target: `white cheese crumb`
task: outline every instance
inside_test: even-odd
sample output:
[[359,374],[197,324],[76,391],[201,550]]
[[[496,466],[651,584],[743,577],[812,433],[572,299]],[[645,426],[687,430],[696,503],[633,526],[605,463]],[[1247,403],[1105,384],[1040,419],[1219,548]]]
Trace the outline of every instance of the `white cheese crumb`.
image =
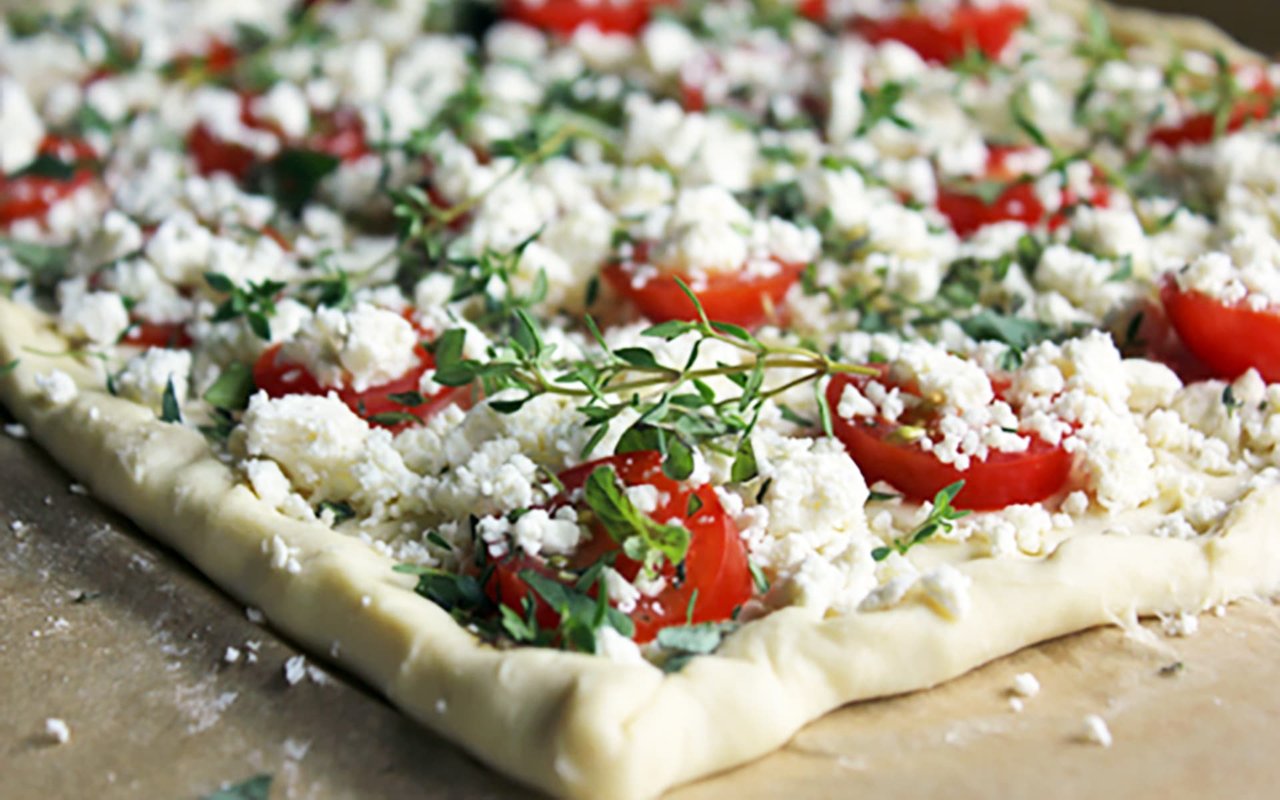
[[1166,636],[1175,637],[1188,637],[1194,635],[1198,630],[1199,621],[1197,615],[1187,612],[1180,612],[1173,615],[1161,617],[1162,629]]
[[226,663],[230,664],[239,663],[241,656],[241,650],[233,646],[228,646],[225,651],[223,659]]
[[944,564],[927,573],[920,578],[919,585],[932,606],[944,616],[950,619],[959,619],[967,614],[971,606],[971,598],[969,592],[972,579],[952,566]]
[[4,432],[9,436],[15,439],[26,439],[29,435],[28,431],[25,426],[19,423],[13,423],[4,425]]
[[307,675],[307,667],[304,655],[298,655],[290,658],[285,662],[283,670],[286,682],[292,687],[304,679]]
[[45,735],[58,744],[65,744],[69,742],[71,738],[71,731],[67,723],[63,720],[59,718],[46,718],[44,725]]
[[1008,699],[1009,708],[1015,713],[1019,713],[1023,711],[1025,706],[1024,701],[1017,697],[1012,697]]
[[19,81],[6,77],[0,83],[0,173],[12,173],[25,166],[36,157],[41,142],[45,134],[44,126],[29,97]]
[[186,401],[192,358],[191,352],[154,347],[129,360],[125,367],[116,378],[116,385],[120,396],[148,406],[158,412],[162,409],[164,396],[172,384],[174,398],[180,407]]
[[69,485],[68,489],[71,494],[82,496],[89,496],[89,490],[82,484],[73,482]]
[[1036,696],[1040,691],[1041,687],[1039,682],[1034,675],[1028,672],[1018,674],[1014,677],[1012,687],[1012,692],[1016,695],[1023,698],[1030,698]]
[[302,741],[291,738],[286,738],[282,746],[286,758],[293,761],[300,761],[304,759],[309,750],[311,745],[311,741]]
[[246,607],[245,612],[247,619],[251,622],[257,624],[262,624],[265,620],[265,615],[258,609],[254,607]]
[[63,405],[74,400],[78,393],[78,389],[73,379],[66,373],[60,370],[53,370],[47,373],[35,375],[36,386],[50,403],[56,406]]
[[1083,737],[1088,742],[1108,749],[1112,744],[1113,738],[1106,722],[1100,715],[1090,714],[1084,718],[1084,729]]

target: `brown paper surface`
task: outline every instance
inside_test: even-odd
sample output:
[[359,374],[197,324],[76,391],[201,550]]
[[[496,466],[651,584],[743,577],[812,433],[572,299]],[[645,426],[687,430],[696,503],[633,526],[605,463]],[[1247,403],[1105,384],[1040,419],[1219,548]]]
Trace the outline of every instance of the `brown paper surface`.
[[[532,795],[479,765],[453,746],[416,726],[366,689],[327,670],[289,687],[282,666],[298,652],[176,558],[94,501],[71,491],[69,478],[31,444],[0,436],[0,798],[194,798],[260,772],[274,775],[273,798],[484,798]],[[806,727],[784,749],[747,766],[674,791],[672,800],[797,797],[954,798],[1268,798],[1280,794],[1280,692],[1275,677],[1280,657],[1280,610],[1265,602],[1234,605],[1223,618],[1205,614],[1194,637],[1165,638],[1152,623],[1142,643],[1115,628],[1091,631],[1024,650],[931,691],[846,707]],[[1205,7],[1195,0],[1149,0],[1141,5],[1208,13],[1259,48],[1276,51],[1280,21],[1270,0],[1242,0]],[[1043,688],[1018,714],[1009,707],[1013,676],[1025,670],[1036,675]],[[1102,715],[1115,738],[1110,749],[1085,741],[1083,717]],[[43,733],[48,717],[62,718],[72,730],[70,743],[57,745]],[[241,651],[237,664],[224,660],[228,646]],[[256,663],[246,663],[250,642],[257,642]]]

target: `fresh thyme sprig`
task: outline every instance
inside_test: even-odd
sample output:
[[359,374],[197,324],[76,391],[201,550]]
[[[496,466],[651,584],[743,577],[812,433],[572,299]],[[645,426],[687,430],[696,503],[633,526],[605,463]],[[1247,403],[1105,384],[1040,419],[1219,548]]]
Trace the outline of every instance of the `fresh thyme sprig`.
[[924,521],[909,535],[901,539],[891,542],[890,546],[883,546],[873,549],[872,556],[875,561],[882,561],[895,551],[904,555],[914,546],[926,540],[939,531],[948,532],[952,530],[955,521],[967,516],[970,512],[955,509],[951,504],[963,488],[965,482],[961,480],[939,490],[934,497],[932,508]]
[[[815,349],[762,341],[740,326],[710,320],[693,292],[681,281],[680,286],[695,307],[697,320],[671,320],[645,329],[643,336],[668,341],[687,335],[696,336],[683,365],[662,364],[653,350],[640,346],[611,349],[590,317],[585,321],[602,354],[591,359],[556,359],[553,347],[546,345],[537,322],[523,308],[513,311],[507,343],[490,347],[485,360],[462,357],[466,331],[451,328],[435,342],[436,382],[449,386],[466,386],[477,381],[491,398],[490,407],[502,413],[514,413],[535,397],[550,394],[582,400],[578,409],[593,432],[581,454],[587,457],[608,433],[612,422],[629,409],[638,417],[623,434],[616,451],[657,450],[664,455],[663,472],[677,480],[686,478],[694,469],[694,450],[699,444],[733,457],[733,479],[744,482],[756,476],[755,457],[749,437],[765,403],[795,388],[838,373],[874,375],[876,371],[863,365],[843,363]],[[698,365],[699,354],[710,341],[731,346],[745,355],[740,361]],[[740,391],[721,397],[709,382],[720,377],[731,381]],[[780,369],[797,370],[798,374],[771,384],[768,376]]]

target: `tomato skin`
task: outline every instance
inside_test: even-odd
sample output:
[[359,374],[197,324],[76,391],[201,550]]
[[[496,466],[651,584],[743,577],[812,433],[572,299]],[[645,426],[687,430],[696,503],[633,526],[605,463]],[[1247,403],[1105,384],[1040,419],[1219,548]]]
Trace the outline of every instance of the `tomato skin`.
[[0,228],[6,228],[18,220],[40,218],[54,205],[95,180],[95,172],[83,163],[96,161],[97,155],[89,145],[82,140],[53,135],[49,135],[40,143],[38,155],[55,157],[65,162],[77,165],[71,177],[66,180],[30,175],[13,178],[0,175]]
[[144,348],[188,349],[193,345],[193,339],[187,331],[184,323],[158,323],[143,321],[135,321],[128,330],[123,339],[124,344]]
[[[1193,115],[1181,122],[1157,128],[1149,136],[1150,143],[1163,145],[1172,149],[1188,145],[1199,145],[1208,143],[1214,139],[1217,133],[1217,123],[1214,114],[1206,112]],[[1255,85],[1250,96],[1242,98],[1235,103],[1227,120],[1225,131],[1230,134],[1241,129],[1249,122],[1265,120],[1271,116],[1276,89],[1264,78]]]
[[1160,297],[1169,319],[1185,347],[1217,377],[1233,379],[1254,367],[1266,382],[1280,381],[1280,310],[1273,307],[1263,310],[1254,310],[1243,304],[1228,305],[1198,291],[1181,289],[1173,277],[1169,275],[1161,284]]
[[814,22],[821,23],[827,19],[827,7],[826,0],[799,0],[796,6],[797,13]]
[[1045,217],[1045,208],[1037,196],[1031,183],[1018,183],[1007,187],[990,205],[976,195],[940,188],[937,200],[937,206],[940,212],[949,219],[956,234],[962,237],[968,237],[982,228],[1003,221],[1019,221],[1031,226],[1039,224]]
[[[1076,192],[1068,188],[1061,192],[1061,209],[1050,216],[1037,194],[1033,183],[1024,180],[1025,176],[1012,171],[1007,163],[1010,156],[1015,155],[1022,148],[1000,147],[994,146],[990,148],[985,177],[986,180],[1006,181],[1010,184],[990,204],[980,196],[958,189],[940,187],[936,203],[939,211],[947,217],[957,235],[966,238],[989,225],[1007,221],[1018,221],[1032,227],[1044,222],[1052,232],[1067,222],[1067,210],[1081,201]],[[1110,202],[1110,190],[1096,170],[1091,195],[1087,199],[1089,204],[1098,207],[1107,207]]]
[[[868,484],[885,480],[912,500],[922,502],[933,498],[938,491],[960,480],[966,483],[953,502],[956,508],[976,510],[997,510],[1011,505],[1038,502],[1061,492],[1067,485],[1073,463],[1072,456],[1061,447],[1050,445],[1032,433],[1030,448],[1022,453],[992,452],[984,461],[974,461],[966,471],[940,461],[932,454],[917,447],[893,442],[888,438],[900,425],[878,418],[846,419],[837,414],[832,414],[833,429],[863,473]],[[825,395],[831,408],[837,408],[845,386],[857,382],[858,378],[842,375],[832,379]]]
[[603,33],[635,35],[648,23],[654,5],[666,4],[652,0],[634,0],[624,3],[617,3],[606,0],[595,2],[585,2],[578,0],[504,0],[503,13],[506,18],[533,27],[567,37],[580,27],[593,26]]
[[218,173],[225,173],[240,182],[246,177],[256,162],[256,154],[250,149],[241,144],[225,141],[214,135],[204,123],[200,122],[195,125],[188,134],[186,145],[188,151],[194,159],[198,173],[206,177]]
[[[254,96],[242,93],[240,119],[247,128],[274,133],[285,147],[295,147],[329,154],[344,162],[353,161],[371,153],[364,131],[363,122],[358,113],[351,109],[339,109],[326,113],[313,115],[312,131],[297,141],[285,137],[278,127],[254,114],[252,108]],[[260,160],[254,151],[241,144],[220,139],[202,121],[191,127],[187,137],[187,149],[195,161],[198,173],[205,176],[221,172],[229,175],[238,181],[243,181]]]
[[408,407],[392,400],[388,395],[418,392],[422,374],[434,366],[434,358],[423,344],[417,346],[419,362],[401,377],[361,391],[348,387],[340,388],[324,387],[303,366],[284,361],[279,357],[281,344],[269,346],[260,356],[253,366],[254,385],[274,399],[294,394],[324,395],[332,391],[358,416],[366,420],[372,425],[398,432],[417,423],[410,421],[390,423],[374,420],[377,415],[391,413],[410,413],[423,422],[445,407],[451,405],[469,406],[470,394],[465,387],[444,389],[432,395],[424,397],[425,403],[414,407]]
[[[806,265],[779,262],[779,272],[766,277],[742,275],[738,273],[709,273],[703,286],[694,290],[709,319],[749,328],[758,326],[777,316],[787,292],[799,279]],[[678,319],[694,321],[698,319],[695,306],[681,289],[672,274],[661,272],[639,287],[633,285],[631,273],[620,264],[609,264],[603,271],[604,280],[619,293],[632,302],[646,318],[656,322]],[[687,276],[680,276],[688,285],[693,286]]]
[[[582,488],[593,471],[602,466],[612,466],[624,486],[651,484],[668,498],[649,516],[662,521],[678,519],[691,531],[691,542],[684,564],[685,581],[677,586],[675,568],[665,563],[661,570],[669,584],[655,597],[641,597],[630,616],[635,626],[634,640],[639,644],[653,640],[662,628],[685,624],[690,599],[697,590],[697,598],[691,619],[693,623],[730,620],[735,610],[753,595],[753,584],[748,565],[746,547],[733,520],[727,515],[710,485],[690,489],[665,476],[661,470],[662,455],[654,451],[643,451],[602,458],[563,472],[559,477],[566,490],[547,506],[554,509],[570,503],[573,494]],[[553,578],[557,575],[540,559],[515,551],[494,562],[492,576],[485,587],[491,599],[523,613],[522,604],[530,590],[518,573],[529,568]],[[607,553],[620,549],[604,530],[594,530],[592,539],[582,545],[570,559],[570,568],[585,569]],[[535,615],[541,627],[554,628],[559,624],[558,615],[535,594]],[[634,581],[642,565],[619,552],[612,566],[624,577]],[[696,496],[702,505],[692,515],[688,514],[689,499]]]
[[934,63],[949,63],[963,58],[970,48],[975,48],[991,59],[998,59],[1010,41],[1015,30],[1023,25],[1027,18],[1026,9],[1011,3],[987,8],[964,6],[957,7],[945,21],[923,14],[909,14],[884,20],[861,18],[855,22],[854,29],[873,43],[893,40],[905,44],[927,61]]

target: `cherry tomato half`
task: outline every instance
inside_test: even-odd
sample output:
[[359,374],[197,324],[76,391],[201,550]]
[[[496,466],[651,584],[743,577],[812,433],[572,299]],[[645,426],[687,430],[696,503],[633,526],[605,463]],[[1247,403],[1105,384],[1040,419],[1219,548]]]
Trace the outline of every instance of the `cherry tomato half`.
[[[1152,144],[1161,144],[1174,149],[1187,145],[1205,144],[1213,140],[1218,133],[1218,121],[1213,113],[1203,112],[1191,116],[1179,123],[1156,128],[1148,137]],[[1224,132],[1231,133],[1242,129],[1248,122],[1264,120],[1272,115],[1276,91],[1269,81],[1261,79],[1247,95],[1236,101],[1225,121]]]
[[1171,275],[1162,282],[1160,289],[1161,300],[1170,321],[1185,346],[1218,377],[1232,379],[1254,367],[1267,382],[1280,381],[1280,309],[1272,307],[1262,310],[1255,310],[1242,303],[1229,305],[1198,291],[1182,289]]
[[[779,263],[779,271],[767,276],[753,276],[737,272],[711,273],[693,290],[709,319],[750,328],[776,318],[787,292],[797,281],[804,270],[804,264]],[[621,264],[610,264],[604,269],[603,276],[609,285],[633,303],[647,319],[657,322],[676,319],[697,320],[696,308],[680,287],[672,274],[659,273],[640,286],[634,285],[631,273]],[[679,276],[688,285],[693,285],[687,276]]]
[[125,333],[123,344],[144,348],[188,349],[194,342],[183,323],[158,323],[136,320]]
[[666,3],[650,0],[506,0],[503,5],[505,18],[564,36],[569,36],[580,27],[593,26],[601,32],[634,35],[647,23],[655,6]]
[[[1061,192],[1061,210],[1049,216],[1033,185],[1024,176],[1009,170],[1007,159],[1021,148],[991,147],[985,179],[1009,184],[994,199],[988,200],[963,188],[939,187],[937,208],[951,223],[954,231],[961,237],[967,237],[989,225],[1007,221],[1019,221],[1031,227],[1045,222],[1050,230],[1056,230],[1067,222],[1067,210],[1081,201],[1076,192],[1069,188]],[[1089,204],[1098,207],[1106,207],[1110,201],[1110,190],[1096,169],[1091,193],[1087,200]]]
[[[680,570],[666,562],[660,570],[668,585],[655,597],[641,597],[629,615],[635,625],[634,641],[642,643],[652,640],[662,628],[686,624],[690,601],[696,593],[691,619],[695,623],[728,620],[754,592],[745,547],[735,523],[724,510],[711,486],[705,485],[691,489],[667,477],[661,470],[662,456],[653,450],[606,457],[569,470],[558,476],[566,491],[550,502],[550,509],[568,504],[572,495],[583,487],[589,477],[598,467],[611,466],[624,486],[653,485],[660,491],[660,506],[648,515],[657,521],[679,520],[691,533],[690,547]],[[495,562],[492,576],[485,588],[492,599],[520,612],[530,589],[518,573],[529,568],[555,579],[559,573],[550,569],[543,560],[516,551]],[[603,529],[593,526],[593,537],[570,558],[570,569],[585,570],[606,554],[621,548]],[[559,623],[558,615],[535,595],[535,612],[541,627],[555,628]],[[618,552],[613,566],[623,577],[634,581],[642,565]],[[690,502],[696,496],[695,510],[690,514]]]
[[[354,161],[370,153],[361,117],[354,110],[342,108],[331,112],[313,115],[311,132],[297,140],[290,139],[274,124],[257,116],[252,109],[254,95],[242,94],[240,120],[248,128],[275,134],[285,146],[324,153],[335,157],[344,162]],[[259,161],[257,153],[242,144],[221,139],[202,122],[192,127],[187,138],[187,147],[195,161],[198,172],[206,176],[221,172],[228,174],[237,180],[243,180]]]
[[914,50],[925,60],[936,63],[949,63],[963,58],[969,50],[975,49],[992,59],[998,59],[1008,44],[1015,30],[1023,25],[1027,18],[1026,9],[1018,5],[1003,4],[987,8],[964,5],[957,7],[947,18],[936,18],[928,14],[910,13],[894,18],[881,20],[861,18],[854,23],[855,30],[872,42],[878,43],[890,40],[899,41]]
[[88,165],[96,161],[97,155],[89,145],[82,140],[51,135],[45,137],[38,150],[38,156],[57,159],[72,168],[71,176],[65,179],[36,175],[24,175],[13,177],[0,175],[0,228],[6,228],[17,220],[42,218],[53,205],[69,196],[77,190],[93,182],[96,171]]
[[[303,366],[286,361],[280,357],[281,344],[266,348],[253,367],[254,385],[274,398],[295,394],[325,395],[332,390],[355,413],[372,424],[396,432],[426,420],[448,405],[465,404],[469,401],[469,391],[464,388],[447,388],[423,398],[424,402],[418,405],[408,405],[391,396],[419,393],[420,379],[424,372],[434,366],[434,358],[424,345],[417,345],[418,363],[401,377],[359,392],[350,387],[335,389],[324,387]],[[412,415],[416,420],[402,418],[404,414]]]
[[[975,461],[962,472],[914,444],[895,440],[894,434],[902,426],[877,417],[865,417],[851,420],[832,414],[833,429],[863,473],[868,485],[883,479],[914,501],[930,500],[940,490],[960,480],[966,482],[953,503],[958,509],[995,510],[1011,505],[1041,501],[1058,493],[1066,487],[1072,467],[1072,456],[1059,446],[1051,446],[1032,433],[1029,449],[1021,453],[993,452],[983,461]],[[831,409],[837,408],[845,386],[866,381],[863,377],[840,375],[829,382],[826,397]],[[922,419],[911,423],[928,429],[930,420]]]

